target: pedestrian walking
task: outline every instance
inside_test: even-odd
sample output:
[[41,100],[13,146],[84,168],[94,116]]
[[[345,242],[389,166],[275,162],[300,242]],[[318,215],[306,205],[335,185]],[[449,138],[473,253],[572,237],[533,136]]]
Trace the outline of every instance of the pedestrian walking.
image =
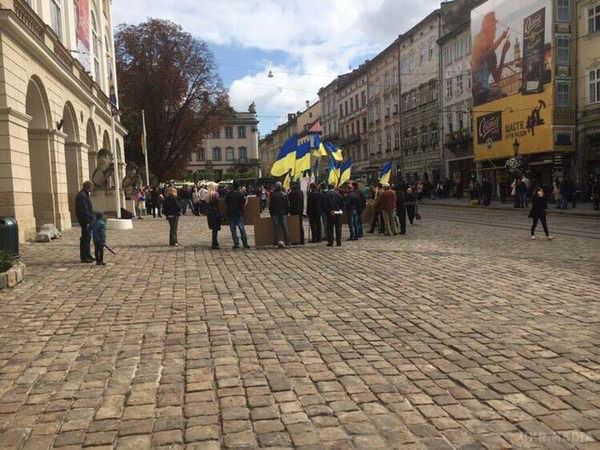
[[309,187],[309,192],[307,198],[307,214],[311,230],[311,243],[317,243],[322,241],[322,228],[321,224],[322,206],[322,195],[315,183],[311,183]]
[[211,248],[214,250],[220,248],[218,241],[218,233],[220,230],[223,219],[220,212],[219,205],[219,197],[218,193],[214,192],[210,194],[210,199],[208,203],[205,208],[205,212],[207,217],[208,226],[212,233],[212,243]]
[[90,198],[90,194],[92,190],[93,186],[92,182],[88,180],[83,183],[81,191],[77,195],[75,201],[75,210],[77,220],[81,228],[80,247],[80,261],[83,263],[90,263],[94,261],[91,255],[90,243],[91,241],[91,232],[90,225],[94,217],[92,205]]
[[92,226],[92,233],[95,253],[96,265],[105,265],[104,258],[104,247],[106,244],[106,223],[104,215],[102,211],[98,211],[94,213],[95,217]]
[[366,209],[367,203],[367,197],[363,191],[359,187],[358,182],[353,182],[352,185],[353,190],[355,191],[359,199],[358,221],[358,237],[362,239],[363,235],[362,212]]
[[177,234],[179,220],[182,210],[181,204],[177,194],[177,188],[171,187],[166,190],[167,195],[162,206],[162,212],[165,216],[169,224],[169,246],[179,246]]
[[234,181],[231,190],[225,195],[225,202],[227,209],[227,215],[233,242],[233,249],[240,249],[240,244],[237,232],[239,228],[242,244],[244,249],[250,248],[248,244],[247,235],[245,228],[244,217],[243,218],[246,199],[240,188],[239,182]]
[[416,198],[411,187],[408,187],[406,195],[406,210],[408,219],[410,224],[413,225],[414,219],[416,215]]
[[356,191],[354,191],[351,187],[343,188],[344,207],[346,212],[350,236],[347,240],[359,240],[359,223],[360,199]]
[[162,219],[162,211],[165,198],[164,197],[163,189],[159,185],[152,191],[152,203],[153,207],[152,214],[155,219],[157,216]]
[[538,221],[541,222],[544,232],[548,240],[552,240],[553,238],[549,233],[547,225],[546,218],[547,203],[544,191],[542,188],[537,188],[532,198],[532,204],[531,209],[529,213],[529,217],[532,218],[531,239],[535,239],[535,231]]
[[299,216],[300,236],[300,245],[305,245],[305,239],[303,223],[304,203],[304,195],[300,188],[299,183],[294,182],[291,187],[291,190],[288,196],[289,198],[289,212],[290,216]]
[[281,182],[276,182],[274,186],[274,190],[270,197],[269,206],[269,210],[272,220],[273,245],[277,246],[279,242],[279,229],[281,228],[283,235],[284,246],[289,246],[290,242],[289,238],[288,223],[287,218],[289,211],[289,200],[287,195],[284,191]]

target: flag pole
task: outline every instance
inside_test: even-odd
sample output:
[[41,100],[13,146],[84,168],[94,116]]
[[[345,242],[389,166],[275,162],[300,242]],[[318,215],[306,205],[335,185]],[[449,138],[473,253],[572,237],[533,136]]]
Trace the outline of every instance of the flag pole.
[[143,138],[143,150],[145,162],[146,172],[146,186],[150,186],[149,171],[148,155],[147,148],[146,127],[145,120],[145,112],[142,108],[142,116]]

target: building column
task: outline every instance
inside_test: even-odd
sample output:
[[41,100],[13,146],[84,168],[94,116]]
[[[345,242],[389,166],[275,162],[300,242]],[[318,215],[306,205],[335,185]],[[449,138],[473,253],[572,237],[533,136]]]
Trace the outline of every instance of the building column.
[[36,235],[36,223],[33,210],[31,180],[28,146],[28,124],[31,119],[29,115],[17,111],[11,108],[0,108],[0,216],[11,216],[17,220],[19,227],[19,237],[22,242]]
[[89,146],[86,144],[74,142],[69,142],[65,144],[65,157],[67,180],[68,202],[72,222],[76,221],[74,205],[75,198],[81,187],[84,181],[88,179],[89,170],[88,167],[87,153]]
[[62,231],[70,229],[72,225],[69,206],[68,187],[66,171],[66,166],[65,143],[67,135],[59,130],[49,130],[50,163],[52,178],[53,197],[55,212],[55,226]]

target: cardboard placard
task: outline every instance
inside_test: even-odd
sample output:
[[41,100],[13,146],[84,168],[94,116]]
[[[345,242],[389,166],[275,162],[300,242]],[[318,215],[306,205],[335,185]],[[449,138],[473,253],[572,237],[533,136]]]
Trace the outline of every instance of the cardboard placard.
[[[269,246],[273,245],[272,217],[260,217],[255,224],[255,243],[256,247]],[[288,230],[291,244],[300,242],[300,235],[299,216],[288,216]],[[279,231],[279,240],[284,240],[281,231]]]

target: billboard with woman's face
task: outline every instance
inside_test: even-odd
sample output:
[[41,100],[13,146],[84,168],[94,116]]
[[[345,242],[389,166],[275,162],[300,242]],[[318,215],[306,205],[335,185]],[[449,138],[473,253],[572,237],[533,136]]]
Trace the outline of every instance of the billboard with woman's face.
[[550,0],[529,0],[525,2],[515,2],[511,0],[490,0],[471,11],[473,116],[476,160],[494,159],[512,156],[515,139],[520,143],[520,153],[534,153],[552,150],[552,137],[551,122],[553,106],[552,72],[551,68],[552,42],[552,12]]

